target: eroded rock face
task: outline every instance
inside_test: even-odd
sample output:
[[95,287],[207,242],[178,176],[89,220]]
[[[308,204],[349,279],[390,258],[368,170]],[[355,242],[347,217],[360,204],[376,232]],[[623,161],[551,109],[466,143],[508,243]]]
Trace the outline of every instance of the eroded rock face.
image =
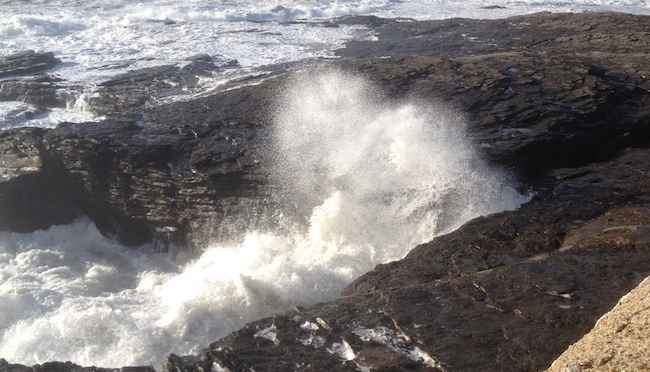
[[37,128],[23,128],[0,132],[0,231],[30,232],[39,229],[44,229],[55,224],[66,224],[71,222],[82,215],[82,211],[78,206],[76,195],[72,189],[68,172],[57,159],[53,159],[43,148],[43,137],[47,131]]
[[66,97],[60,94],[62,80],[46,73],[61,63],[51,52],[39,53],[32,51],[27,51],[22,53],[0,57],[0,114],[0,131],[16,126],[25,121],[47,112],[48,108],[61,107],[66,107],[67,101]]
[[[650,273],[649,237],[650,101],[650,17],[609,14],[542,14],[490,21],[454,20],[427,22],[401,22],[367,18],[351,18],[341,22],[364,22],[376,30],[379,41],[349,43],[338,66],[363,73],[380,84],[391,98],[444,103],[456,109],[475,142],[491,160],[510,168],[538,195],[518,210],[475,219],[456,231],[414,248],[405,259],[380,266],[349,285],[337,300],[250,323],[241,330],[211,345],[198,356],[171,356],[164,362],[164,371],[252,370],[467,370],[540,370],[548,367],[561,352],[591,329],[598,318]],[[284,77],[183,102],[155,105],[156,91],[129,100],[146,90],[136,84],[151,84],[165,91],[168,78],[192,85],[190,71],[139,71],[107,84],[95,103],[110,118],[100,123],[64,124],[53,130],[10,130],[0,136],[4,183],[0,183],[0,208],[22,208],[22,216],[0,215],[0,230],[28,231],[58,222],[52,217],[30,224],[38,209],[26,201],[45,190],[64,190],[74,198],[58,199],[64,220],[86,213],[103,232],[131,245],[154,240],[162,246],[191,247],[192,234],[202,223],[220,224],[229,213],[242,213],[269,199],[261,150],[268,135],[267,109]],[[44,187],[35,191],[26,186],[39,182]]]
[[72,126],[63,125],[48,133],[44,141],[45,151],[56,156],[69,173],[78,194],[84,195],[82,208],[103,232],[116,236],[127,244],[141,244],[155,238],[163,250],[166,244],[172,243],[182,247],[191,242],[191,232],[209,221],[218,221],[226,213],[234,213],[238,207],[257,197],[259,184],[265,179],[253,168],[257,159],[250,149],[256,139],[257,132],[251,127],[233,127],[218,125],[175,126],[167,127],[148,122],[106,121],[95,124],[87,124],[81,132]]
[[53,53],[49,52],[43,53],[39,53],[32,51],[26,51],[24,52],[0,58],[0,78],[15,76],[30,75],[46,71],[58,65],[61,61],[54,57]]
[[646,18],[613,13],[565,14],[542,13],[499,20],[471,20],[463,19],[423,22],[383,22],[375,24],[378,41],[352,42],[338,54],[352,59],[353,68],[363,71],[381,84],[396,98],[411,97],[442,101],[456,108],[469,120],[475,140],[494,161],[513,167],[521,174],[534,178],[540,170],[560,166],[576,166],[594,160],[611,158],[621,148],[646,144],[649,138],[650,72],[647,67],[650,29]]
[[0,83],[0,97],[2,100],[23,102],[34,105],[37,107],[66,107],[66,98],[62,96],[58,93],[59,85],[63,80],[47,75],[26,78],[6,80]]
[[454,371],[487,370],[502,371],[543,370],[569,345],[591,329],[598,318],[650,273],[650,213],[646,170],[650,166],[649,149],[628,150],[612,161],[570,169],[560,169],[547,173],[538,196],[518,210],[475,219],[454,232],[417,247],[402,260],[379,266],[349,285],[338,300],[248,324],[245,328],[211,345],[194,364],[194,371],[214,363],[230,370],[272,370],[297,363],[307,370],[318,370],[322,365],[338,370],[441,370]]

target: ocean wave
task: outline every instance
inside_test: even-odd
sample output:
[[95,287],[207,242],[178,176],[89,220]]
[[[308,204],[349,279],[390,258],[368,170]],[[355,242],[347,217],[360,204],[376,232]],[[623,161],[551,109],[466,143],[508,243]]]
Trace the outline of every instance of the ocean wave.
[[74,21],[62,19],[63,20],[54,20],[48,17],[39,17],[24,15],[15,15],[0,21],[0,36],[13,37],[59,36],[61,36],[84,29],[86,26],[80,23]]

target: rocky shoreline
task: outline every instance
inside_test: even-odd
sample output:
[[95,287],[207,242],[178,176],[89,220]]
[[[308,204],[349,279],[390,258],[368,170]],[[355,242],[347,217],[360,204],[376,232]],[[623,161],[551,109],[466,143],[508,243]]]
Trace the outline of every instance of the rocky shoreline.
[[[348,286],[339,299],[257,321],[207,347],[199,356],[170,356],[162,363],[165,371],[363,370],[382,371],[411,370],[542,370],[549,367],[561,353],[593,328],[595,322],[650,273],[650,184],[647,173],[650,166],[650,17],[610,13],[558,14],[542,13],[499,20],[454,20],[420,22],[362,17],[345,18],[339,22],[365,24],[378,36],[375,41],[352,42],[338,52],[340,59],[326,63],[363,74],[378,83],[390,98],[451,106],[468,124],[469,134],[488,160],[511,170],[537,196],[518,210],[475,219],[454,232],[414,248],[403,260],[379,266]],[[154,241],[162,250],[192,246],[202,226],[273,202],[267,187],[261,152],[268,129],[263,114],[287,75],[306,66],[282,65],[239,86],[189,101],[165,103],[163,98],[215,68],[205,56],[197,56],[185,68],[167,67],[137,71],[101,84],[89,107],[108,119],[97,123],[63,124],[54,129],[20,128],[0,132],[0,230],[26,232],[68,222],[87,214],[103,233],[131,246]],[[27,53],[0,59],[0,75],[4,78],[0,99],[29,102],[42,111],[63,104],[56,92],[56,79],[44,73],[58,62],[52,54]],[[35,367],[18,366],[0,359],[0,371],[67,371],[83,369],[70,363],[50,363]],[[613,358],[567,359],[560,368],[606,368]],[[636,366],[649,366],[643,357]]]

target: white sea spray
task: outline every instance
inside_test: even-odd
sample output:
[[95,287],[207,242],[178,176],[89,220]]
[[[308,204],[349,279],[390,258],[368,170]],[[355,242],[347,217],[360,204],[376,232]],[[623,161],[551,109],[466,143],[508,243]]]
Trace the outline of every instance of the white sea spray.
[[[276,115],[275,182],[288,189],[285,208],[290,219],[300,222],[280,231],[253,230],[224,242],[212,242],[198,259],[180,263],[145,246],[133,251],[102,236],[88,219],[28,234],[0,233],[0,356],[14,363],[33,364],[66,359],[79,364],[112,367],[128,365],[159,365],[163,355],[196,353],[207,344],[243,326],[246,322],[302,305],[333,299],[347,283],[380,263],[403,257],[414,245],[451,230],[475,216],[518,207],[527,197],[517,194],[505,175],[482,162],[466,139],[461,118],[444,108],[423,106],[413,102],[388,102],[365,79],[339,71],[323,71],[295,80],[278,103]],[[49,72],[85,89],[70,92],[69,108],[45,111],[23,103],[1,103],[0,128],[25,125],[52,127],[63,121],[91,121],[85,99],[96,84],[129,70],[166,64],[183,64],[188,57],[201,53],[209,54],[217,65],[236,59],[243,69],[317,57],[333,58],[332,51],[349,39],[373,37],[361,26],[328,27],[332,16],[357,15],[435,19],[454,17],[494,18],[540,11],[584,11],[613,10],[650,15],[646,0],[623,0],[456,2],[429,0],[411,1],[261,2],[153,1],[141,5],[128,1],[36,1],[3,3],[0,21],[0,56],[26,50],[52,51],[64,64]],[[354,352],[344,340],[329,347],[346,359],[354,358]],[[217,74],[201,81],[207,91],[228,77]],[[300,341],[315,348],[326,347],[324,338],[313,336]],[[408,354],[434,366],[436,362],[416,347]],[[305,333],[319,326],[305,323]],[[398,334],[391,345],[401,347]],[[214,371],[226,370],[215,363]]]
[[[481,160],[467,141],[462,121],[451,111],[410,102],[395,103],[383,99],[381,93],[361,77],[332,69],[303,74],[286,87],[272,117],[273,139],[268,155],[275,188],[284,192],[279,214],[288,225],[276,230],[253,229],[244,234],[208,244],[200,257],[179,266],[170,257],[143,247],[137,251],[123,247],[102,236],[87,218],[71,224],[29,234],[0,233],[0,355],[11,361],[30,365],[51,360],[71,360],[78,364],[111,367],[127,365],[158,365],[162,357],[172,352],[183,355],[199,352],[205,345],[242,327],[244,323],[296,307],[334,299],[345,285],[379,263],[402,258],[413,246],[454,228],[475,216],[517,207],[528,198],[517,193],[504,175]],[[329,348],[347,358],[353,355],[342,342]],[[303,342],[314,347],[323,347],[323,339],[307,338]],[[268,329],[258,335],[272,340],[277,334]],[[314,323],[303,323],[305,330],[320,327]]]

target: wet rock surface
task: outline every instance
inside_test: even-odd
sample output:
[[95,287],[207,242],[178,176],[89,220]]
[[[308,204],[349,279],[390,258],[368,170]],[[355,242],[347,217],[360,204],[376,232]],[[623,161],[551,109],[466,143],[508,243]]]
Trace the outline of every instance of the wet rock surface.
[[137,113],[144,108],[155,106],[176,95],[196,89],[201,78],[211,78],[213,73],[224,68],[238,66],[237,61],[226,61],[217,67],[209,55],[198,55],[190,58],[184,66],[160,66],[130,71],[117,76],[99,84],[94,97],[90,99],[91,110],[98,115],[108,115]]
[[[45,112],[50,108],[66,107],[67,101],[60,91],[63,80],[47,73],[61,63],[51,52],[38,53],[33,51],[27,51],[13,55],[0,57],[0,110],[6,111],[0,115],[0,130],[10,128]],[[1,105],[4,102],[15,102],[12,106]]]
[[458,370],[539,371],[547,367],[565,348],[591,329],[598,318],[613,307],[621,296],[633,288],[650,273],[650,214],[646,173],[649,149],[627,150],[612,161],[568,169],[558,169],[546,174],[539,195],[518,210],[475,219],[456,231],[415,248],[402,260],[379,266],[349,285],[338,300],[248,324],[245,328],[213,344],[199,356],[193,371],[214,363],[230,370],[267,370],[291,368],[318,370],[323,366],[336,370]]
[[11,364],[4,359],[0,358],[0,370],[8,372],[52,372],[75,371],[85,371],[108,372],[154,372],[154,369],[150,367],[134,367],[112,368],[83,367],[69,362],[49,362],[39,365],[35,365],[30,367],[17,364]]
[[[381,85],[389,97],[450,105],[467,124],[472,138],[488,159],[511,169],[537,196],[518,210],[475,219],[454,232],[414,248],[403,260],[381,265],[349,285],[338,300],[260,320],[212,344],[197,356],[169,356],[163,363],[164,371],[253,370],[447,370],[541,370],[592,328],[597,320],[650,273],[650,184],[647,173],[650,168],[650,17],[609,13],[543,14],[490,21],[456,20],[421,22],[352,18],[340,22],[365,23],[377,34],[377,41],[355,42],[340,51],[342,68],[359,71]],[[138,72],[105,84],[94,106],[109,118],[99,123],[64,124],[52,130],[12,129],[0,134],[0,165],[5,182],[0,183],[0,211],[43,194],[57,201],[50,221],[34,206],[20,204],[24,216],[0,214],[0,230],[29,231],[87,214],[104,233],[131,245],[154,240],[164,249],[170,245],[189,247],[200,224],[225,224],[227,215],[262,207],[261,195],[272,195],[266,188],[262,147],[268,135],[268,109],[283,80],[283,76],[188,101],[151,105],[151,99],[165,94],[170,79],[189,86],[197,74],[166,68]],[[0,372],[23,367],[0,362]],[[29,189],[39,182],[49,191]],[[79,369],[61,364],[57,370]],[[36,224],[30,216],[43,216]]]
[[0,58],[0,78],[15,76],[29,75],[46,71],[61,63],[51,52],[39,53],[32,51],[27,51]]
[[609,158],[623,147],[645,145],[649,137],[647,124],[650,83],[647,67],[650,29],[646,18],[610,13],[590,13],[578,15],[542,13],[493,21],[464,19],[426,22],[380,22],[376,29],[378,41],[354,42],[338,52],[342,57],[352,57],[354,67],[363,71],[381,84],[396,98],[411,97],[442,101],[460,110],[470,122],[475,140],[492,160],[517,169],[519,173],[534,177],[540,170],[557,166],[576,166],[592,160]]
[[[591,331],[576,343],[572,345],[556,360],[548,371],[578,371],[585,369],[600,371],[641,371],[650,369],[650,358],[648,354],[650,350],[650,341],[647,337],[650,327],[648,320],[650,316],[650,280],[646,279],[643,283],[621,299],[613,309],[602,317]],[[634,232],[634,228],[630,227],[630,232]]]

